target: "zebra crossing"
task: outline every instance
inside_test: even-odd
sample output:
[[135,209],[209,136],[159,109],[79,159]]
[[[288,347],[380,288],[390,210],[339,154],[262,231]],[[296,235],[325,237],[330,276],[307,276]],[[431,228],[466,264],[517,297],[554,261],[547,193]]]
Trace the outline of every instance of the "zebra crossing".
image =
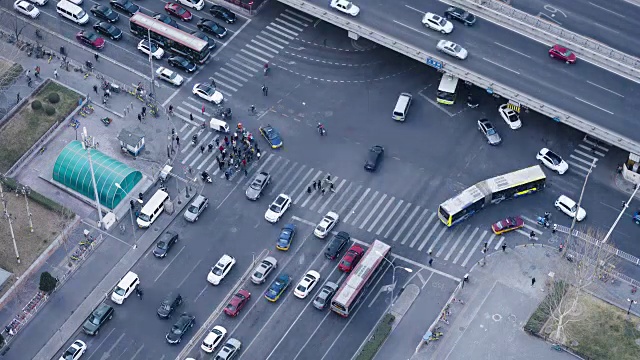
[[221,66],[218,71],[215,71],[209,79],[214,81],[218,90],[226,97],[230,97],[253,78],[256,73],[263,73],[264,64],[272,63],[274,58],[293,40],[309,26],[314,20],[308,16],[291,9],[286,9],[279,15],[257,35],[243,46],[229,61]]
[[592,168],[597,168],[597,162],[606,155],[609,150],[607,146],[587,136],[585,136],[569,156],[570,158],[566,160],[569,165],[571,170],[578,174],[583,178],[586,177],[593,162],[595,159],[595,164]]

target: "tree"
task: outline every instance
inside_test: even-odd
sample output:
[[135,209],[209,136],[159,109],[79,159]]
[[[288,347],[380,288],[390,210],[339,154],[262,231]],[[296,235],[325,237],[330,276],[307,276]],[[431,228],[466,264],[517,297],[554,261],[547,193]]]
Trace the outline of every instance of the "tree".
[[7,24],[13,36],[15,36],[16,42],[20,42],[20,37],[27,25],[27,23],[19,17],[11,15],[13,16],[6,16],[2,19],[3,23]]
[[[562,258],[557,264],[556,270],[550,284],[550,293],[545,299],[542,305],[550,316],[545,328],[552,338],[559,343],[566,344],[574,339],[568,328],[582,323],[586,326],[592,326],[592,324],[587,324],[581,310],[581,300],[586,288],[599,279],[603,280],[612,279],[612,273],[618,260],[613,252],[610,243],[605,247],[598,241],[587,241],[568,234],[562,253]],[[592,239],[602,239],[606,233],[588,227],[584,232]]]
[[42,273],[41,273],[39,286],[39,290],[44,292],[48,294],[52,292],[56,287],[58,282],[59,281],[48,272],[46,271]]

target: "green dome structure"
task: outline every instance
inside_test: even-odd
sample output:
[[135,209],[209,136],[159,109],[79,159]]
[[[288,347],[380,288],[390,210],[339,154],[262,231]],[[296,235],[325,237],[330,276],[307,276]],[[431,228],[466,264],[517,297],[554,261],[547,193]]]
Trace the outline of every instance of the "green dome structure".
[[[90,149],[97,188],[100,204],[112,210],[120,203],[142,178],[141,172],[133,169],[121,162],[110,157],[95,149]],[[57,158],[53,168],[53,180],[95,201],[95,199],[88,156],[80,141],[71,141],[61,152]],[[123,189],[116,187],[117,182]]]

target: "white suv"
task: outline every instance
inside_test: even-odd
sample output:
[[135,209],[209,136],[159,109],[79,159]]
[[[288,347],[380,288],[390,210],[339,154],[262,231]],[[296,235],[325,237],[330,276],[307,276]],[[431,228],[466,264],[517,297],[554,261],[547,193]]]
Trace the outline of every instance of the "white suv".
[[291,205],[292,201],[288,195],[284,194],[280,194],[271,204],[267,210],[265,214],[265,218],[268,222],[273,223],[277,223]]
[[575,217],[577,221],[582,221],[586,216],[586,212],[583,208],[579,208],[575,201],[564,195],[561,195],[555,202],[554,206],[559,210],[567,215],[572,218]]
[[538,160],[547,167],[561,175],[567,171],[569,167],[567,163],[558,155],[552,151],[547,148],[542,148],[536,156],[537,161]]
[[218,285],[230,271],[233,266],[236,262],[235,258],[229,255],[225,254],[219,259],[216,265],[212,267],[207,277],[207,281],[213,285]]
[[453,24],[449,21],[442,17],[433,13],[428,12],[424,16],[422,20],[423,25],[436,31],[438,31],[444,34],[450,34],[453,30]]
[[151,42],[151,46],[149,46],[149,41],[147,40],[141,40],[136,48],[148,56],[151,52],[151,54],[155,59],[160,60],[164,55],[164,50],[156,43],[152,41]]

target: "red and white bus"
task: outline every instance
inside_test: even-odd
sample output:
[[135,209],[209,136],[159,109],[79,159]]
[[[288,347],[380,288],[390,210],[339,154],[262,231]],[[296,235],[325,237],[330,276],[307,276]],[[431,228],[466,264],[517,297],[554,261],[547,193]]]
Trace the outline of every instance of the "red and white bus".
[[351,311],[353,311],[368,287],[377,274],[384,266],[381,265],[392,247],[378,240],[374,240],[363,257],[341,286],[334,296],[331,303],[331,310],[344,317],[348,317]]
[[195,62],[203,65],[209,57],[210,51],[208,42],[188,33],[182,31],[144,14],[138,12],[130,17],[130,29],[133,34],[140,38],[145,39],[150,36],[152,40],[158,42],[163,49],[189,58]]

